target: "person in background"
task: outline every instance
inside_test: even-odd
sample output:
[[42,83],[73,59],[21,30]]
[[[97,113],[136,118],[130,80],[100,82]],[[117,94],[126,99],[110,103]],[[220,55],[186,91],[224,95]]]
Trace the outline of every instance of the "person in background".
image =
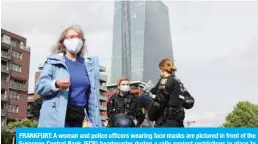
[[76,24],[65,29],[61,34],[57,42],[52,51],[52,55],[48,56],[35,88],[36,93],[38,93],[43,100],[39,118],[39,123],[38,127],[81,127],[88,124],[86,123],[91,123],[93,127],[101,127],[101,117],[99,109],[99,102],[98,98],[99,92],[99,68],[98,57],[90,57],[84,58],[86,49],[85,44],[85,40],[82,29]]
[[[109,120],[108,125],[111,127],[139,127],[142,123],[144,120],[145,116],[140,106],[139,99],[134,94],[130,93],[131,88],[130,87],[130,82],[128,78],[123,77],[118,80],[117,85],[117,93],[111,96],[107,104],[107,113]],[[126,123],[129,125],[125,126],[127,125],[122,125]],[[119,126],[114,123],[120,124]],[[130,123],[132,119],[133,123]]]
[[40,114],[40,112],[43,100],[42,102],[42,98],[37,98],[31,105],[29,110],[30,112],[33,116],[33,120],[34,120],[38,121]]
[[[155,122],[155,127],[184,127],[184,123],[185,113],[184,109],[190,109],[193,107],[194,103],[194,99],[189,93],[180,81],[175,75],[176,69],[176,68],[173,62],[169,59],[163,59],[159,64],[159,69],[161,78],[160,79],[155,87],[150,90],[149,96],[147,96],[143,93],[140,97],[141,104],[146,108],[148,112],[147,113],[148,117],[150,120]],[[147,89],[149,88],[144,88]]]

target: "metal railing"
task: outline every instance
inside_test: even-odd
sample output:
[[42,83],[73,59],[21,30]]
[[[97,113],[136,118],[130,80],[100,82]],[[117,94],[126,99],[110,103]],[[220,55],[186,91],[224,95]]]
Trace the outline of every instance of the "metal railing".
[[107,91],[107,87],[105,86],[100,85],[99,88],[99,89],[103,91]]
[[105,72],[106,70],[106,68],[105,67],[100,65],[99,68],[100,66],[100,72]]
[[7,52],[3,51],[1,51],[1,55],[4,57],[6,57],[11,58],[11,54]]
[[7,95],[3,94],[1,94],[1,100],[6,101],[7,101],[8,98]]
[[27,46],[23,49],[25,50],[29,52],[30,52],[31,48],[28,46]]
[[3,78],[2,76],[1,82],[4,83],[8,83],[9,82],[8,78]]
[[102,81],[106,82],[107,80],[107,76],[103,74],[100,74],[99,79]]
[[27,114],[27,117],[33,116],[29,111]]
[[10,82],[10,88],[21,90],[26,91],[27,90],[27,86],[26,85],[14,82]]
[[100,105],[100,110],[107,110],[107,107],[105,106]]
[[7,72],[8,74],[9,70],[8,66],[5,65],[1,65],[1,71],[3,72]]
[[99,99],[102,100],[107,101],[108,98],[104,96],[100,95],[99,94]]
[[106,120],[107,118],[107,116],[101,116],[102,121],[103,120]]
[[6,116],[6,110],[5,109],[1,109],[1,116]]
[[11,55],[7,52],[3,51],[1,51],[1,55],[4,56],[9,56]]

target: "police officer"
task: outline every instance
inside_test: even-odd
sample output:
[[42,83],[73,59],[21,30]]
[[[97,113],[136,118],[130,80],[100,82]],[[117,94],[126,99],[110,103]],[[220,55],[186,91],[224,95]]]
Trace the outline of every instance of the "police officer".
[[117,83],[117,90],[118,90],[116,94],[112,95],[107,104],[107,114],[109,118],[109,122],[108,123],[109,127],[139,127],[142,123],[144,120],[145,116],[142,111],[140,105],[138,97],[130,93],[130,82],[128,78],[120,78]]
[[[147,96],[146,98],[146,93],[141,96],[141,103],[145,103],[145,107],[147,110],[148,117],[151,121],[155,121],[155,127],[184,127],[184,123],[185,113],[184,109],[190,109],[193,107],[194,103],[194,99],[185,88],[181,82],[180,81],[180,80],[175,77],[175,73],[176,69],[174,63],[169,59],[163,59],[159,64],[160,75],[161,77],[157,84],[154,88],[153,87],[148,95],[152,95],[152,98],[151,98]],[[148,103],[146,106],[146,102]]]

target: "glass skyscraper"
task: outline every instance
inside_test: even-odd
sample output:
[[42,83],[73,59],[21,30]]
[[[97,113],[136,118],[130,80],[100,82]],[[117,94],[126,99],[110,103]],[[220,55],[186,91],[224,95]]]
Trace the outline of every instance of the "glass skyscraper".
[[169,58],[173,60],[172,42],[171,39],[169,19],[168,8],[165,4],[159,1],[116,1],[115,4],[114,18],[113,37],[112,65],[111,72],[111,83],[115,83],[120,76],[128,77],[132,81],[139,81],[146,82],[151,79],[155,84],[159,78],[158,68],[158,64],[162,58]]

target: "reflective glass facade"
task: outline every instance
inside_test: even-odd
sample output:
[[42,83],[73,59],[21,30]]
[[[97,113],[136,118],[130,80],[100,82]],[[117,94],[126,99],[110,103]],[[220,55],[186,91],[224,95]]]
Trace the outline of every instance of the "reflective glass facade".
[[172,43],[171,41],[168,10],[168,7],[161,2],[157,1],[150,2],[138,1],[116,1],[115,4],[114,25],[113,32],[113,43],[112,60],[111,79],[111,83],[115,83],[118,77],[124,76],[130,78],[130,80],[136,80],[146,82],[149,80],[156,82],[158,79],[158,65],[159,61],[163,58],[169,58],[173,59]]

